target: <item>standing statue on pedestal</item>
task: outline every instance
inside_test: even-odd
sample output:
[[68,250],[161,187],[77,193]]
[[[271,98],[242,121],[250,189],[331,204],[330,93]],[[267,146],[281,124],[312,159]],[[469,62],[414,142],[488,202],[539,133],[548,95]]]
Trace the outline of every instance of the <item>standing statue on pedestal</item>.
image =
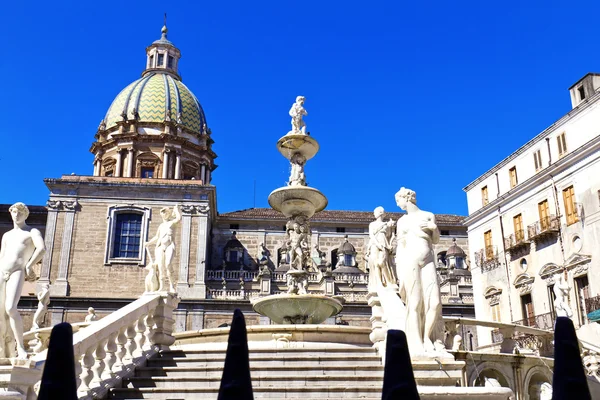
[[573,313],[568,303],[568,300],[570,288],[562,273],[558,273],[556,277],[557,278],[554,286],[553,291],[555,296],[554,305],[555,312],[557,317],[565,317],[572,318]]
[[269,269],[270,257],[270,252],[267,248],[264,242],[260,244],[257,254],[256,258],[258,266],[259,266],[259,270]]
[[383,207],[377,207],[374,211],[375,220],[369,224],[369,239],[366,257],[372,275],[377,279],[377,283],[385,287],[393,285],[397,285],[397,278],[392,266],[392,256],[391,258],[393,235],[392,229],[394,225],[394,220],[384,221],[385,212]]
[[23,332],[23,325],[17,307],[25,280],[32,280],[36,277],[33,272],[33,266],[41,260],[45,250],[44,240],[39,230],[29,227],[25,222],[30,212],[25,204],[19,202],[12,205],[9,209],[13,222],[14,228],[3,235],[0,250],[0,357],[9,357],[14,356],[14,344],[16,343],[17,358],[26,359],[27,355],[24,345]]
[[157,264],[159,285],[158,291],[165,291],[165,274],[167,278],[169,286],[168,291],[174,294],[175,290],[173,279],[173,271],[171,264],[175,249],[173,226],[177,224],[181,219],[181,214],[178,206],[175,206],[172,211],[167,207],[161,208],[160,213],[163,221],[159,226],[156,235],[151,239],[145,243],[145,247],[156,242],[154,262]]
[[34,315],[33,320],[32,329],[40,329],[45,317],[50,302],[49,283],[44,283],[40,290],[37,294],[38,302],[38,307]]
[[296,134],[306,134],[306,125],[303,120],[303,116],[307,116],[307,112],[303,106],[305,100],[305,96],[297,96],[296,101],[292,106],[289,112],[289,114],[292,118],[291,122],[292,126],[292,131],[289,133]]
[[398,206],[407,213],[397,221],[397,241],[396,266],[399,283],[399,293],[406,306],[406,335],[411,354],[416,356],[443,350],[443,326],[441,297],[437,274],[433,245],[439,242],[439,231],[432,213],[420,210],[416,204],[416,192],[402,187],[395,197]]

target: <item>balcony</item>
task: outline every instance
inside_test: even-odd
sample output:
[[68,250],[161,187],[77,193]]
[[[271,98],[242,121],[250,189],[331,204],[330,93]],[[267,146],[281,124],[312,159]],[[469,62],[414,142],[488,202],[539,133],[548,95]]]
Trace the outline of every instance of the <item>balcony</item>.
[[597,310],[600,310],[600,295],[594,297],[585,299],[585,308],[587,313],[590,313]]
[[518,250],[528,246],[529,242],[525,237],[525,233],[523,229],[518,230],[513,234],[509,235],[509,236],[504,238],[504,244],[506,251],[518,251]]
[[542,240],[549,237],[555,236],[558,234],[560,226],[560,222],[559,218],[554,215],[551,215],[540,220],[535,223],[528,226],[528,236],[529,240],[538,241]]
[[554,312],[548,312],[548,313],[537,315],[533,317],[526,318],[522,320],[512,322],[515,323],[513,324],[524,326],[545,330],[553,330],[555,318]]
[[486,246],[485,248],[480,250],[475,253],[475,259],[476,265],[480,267],[483,272],[488,272],[497,268],[500,266],[500,263],[498,255],[497,246]]

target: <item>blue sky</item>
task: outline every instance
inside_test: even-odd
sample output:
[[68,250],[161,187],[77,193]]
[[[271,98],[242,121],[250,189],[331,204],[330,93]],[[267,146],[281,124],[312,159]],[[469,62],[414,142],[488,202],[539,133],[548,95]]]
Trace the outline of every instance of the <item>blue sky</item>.
[[[397,212],[393,196],[402,185],[416,190],[420,206],[437,213],[467,214],[463,187],[571,109],[567,88],[587,72],[600,70],[600,54],[596,48],[600,39],[593,16],[600,12],[600,3],[544,1],[514,2],[455,1],[388,2],[324,1],[256,1],[184,2],[128,1],[76,2],[8,2],[3,5],[0,107],[3,117],[0,126],[0,203],[44,204],[49,193],[42,179],[71,173],[91,175],[93,157],[88,151],[100,121],[119,90],[139,77],[145,65],[145,47],[160,37],[163,13],[168,12],[169,39],[183,52],[179,68],[185,84],[196,94],[204,109],[214,137],[218,168],[213,175],[220,213],[254,206],[267,207],[268,194],[287,180],[290,164],[276,151],[275,142],[290,129],[288,111],[297,94],[305,95],[309,116],[305,118],[310,133],[320,142],[321,150],[306,166],[307,181],[329,197],[329,209],[373,210],[378,205]],[[256,200],[252,192],[256,181]]]

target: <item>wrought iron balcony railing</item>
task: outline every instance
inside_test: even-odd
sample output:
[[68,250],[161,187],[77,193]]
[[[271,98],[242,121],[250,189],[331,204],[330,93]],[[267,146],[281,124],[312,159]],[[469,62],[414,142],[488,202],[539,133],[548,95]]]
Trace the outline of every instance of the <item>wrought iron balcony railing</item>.
[[527,245],[529,242],[525,237],[525,232],[522,228],[521,230],[517,230],[514,234],[509,235],[509,236],[504,238],[504,243],[506,251],[516,249]]
[[585,304],[587,314],[588,313],[598,310],[600,310],[600,295],[594,297],[585,299]]
[[553,330],[554,323],[555,319],[555,316],[553,312],[549,312],[547,313],[538,315],[521,320],[512,322],[518,326],[519,325],[536,328],[544,330]]
[[533,224],[528,226],[528,236],[529,240],[538,240],[544,237],[557,234],[559,230],[560,226],[560,222],[559,218],[554,215],[550,215],[541,219]]
[[497,246],[486,246],[485,248],[480,250],[475,253],[475,261],[477,266],[481,267],[482,272],[486,272],[490,271],[499,267],[500,265],[497,248]]

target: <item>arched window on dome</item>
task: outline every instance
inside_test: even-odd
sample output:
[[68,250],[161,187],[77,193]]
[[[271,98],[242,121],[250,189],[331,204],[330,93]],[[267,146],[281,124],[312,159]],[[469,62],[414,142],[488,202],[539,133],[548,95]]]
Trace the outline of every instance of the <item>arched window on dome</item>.
[[148,153],[143,153],[137,156],[136,163],[136,167],[135,176],[143,178],[155,178],[159,176],[158,167],[160,160],[156,155],[150,152],[146,152]]
[[102,175],[107,177],[111,177],[115,175],[116,167],[116,160],[113,158],[109,158],[105,160],[104,159],[102,166],[103,171]]
[[185,161],[183,164],[183,179],[189,180],[192,179],[199,179],[199,166],[196,162],[190,161]]

